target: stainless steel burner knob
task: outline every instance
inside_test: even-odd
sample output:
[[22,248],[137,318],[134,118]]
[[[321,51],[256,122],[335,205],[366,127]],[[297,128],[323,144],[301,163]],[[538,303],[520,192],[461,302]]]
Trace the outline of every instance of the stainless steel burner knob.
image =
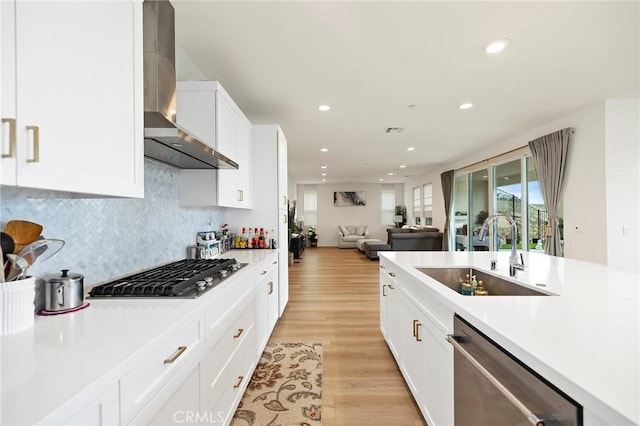
[[207,286],[212,286],[213,284],[213,278],[211,277],[205,277],[204,280],[205,281]]
[[220,270],[219,273],[220,277],[224,278],[225,277],[227,276],[228,272],[227,270],[223,269],[224,270]]
[[206,285],[206,281],[201,280],[196,282],[197,290],[202,291],[206,288],[207,284]]

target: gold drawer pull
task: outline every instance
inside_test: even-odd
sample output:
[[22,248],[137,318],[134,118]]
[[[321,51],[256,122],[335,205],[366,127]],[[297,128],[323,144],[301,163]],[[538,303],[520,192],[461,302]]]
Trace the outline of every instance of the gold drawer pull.
[[277,259],[276,261],[273,261],[272,264],[277,264],[278,263]]
[[385,284],[383,284],[382,291],[382,295],[386,297],[387,296],[386,289],[388,286]]
[[423,325],[417,321],[419,320],[414,320],[414,335],[416,339],[416,341],[421,342],[422,340],[419,336],[419,327]]
[[9,123],[9,150],[8,154],[2,154],[2,158],[14,158],[16,149],[16,120],[9,118],[2,118],[2,123]]
[[263,275],[267,274],[268,271],[263,271],[262,270],[261,275]]
[[235,388],[233,389],[238,388],[241,386],[241,385],[244,378],[244,376],[240,376],[238,377],[238,381],[233,387]]
[[26,126],[27,130],[29,130],[33,131],[33,157],[30,159],[25,160],[30,163],[35,163],[39,162],[39,127],[37,126]]
[[385,266],[383,265],[379,265],[379,266],[381,269],[385,269]]
[[391,272],[387,273],[392,277],[394,277],[397,275],[395,273]]
[[273,292],[273,282],[269,282],[268,284],[269,290],[268,289],[268,294],[272,294]]
[[392,290],[394,290],[395,289],[393,285],[386,285]]
[[187,348],[186,346],[179,346],[177,350],[168,358],[164,360],[164,364],[169,364],[174,362]]
[[241,328],[239,329],[238,330],[237,334],[233,336],[234,339],[239,338],[243,332],[245,330]]

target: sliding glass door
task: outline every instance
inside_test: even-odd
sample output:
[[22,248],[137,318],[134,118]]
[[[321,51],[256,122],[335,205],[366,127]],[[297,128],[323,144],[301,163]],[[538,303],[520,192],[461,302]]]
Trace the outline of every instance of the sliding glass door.
[[[490,167],[477,170],[470,169],[456,172],[454,180],[453,214],[449,221],[454,224],[450,230],[451,250],[461,251],[474,250],[510,250],[514,243],[519,250],[544,252],[544,243],[545,231],[549,223],[548,214],[542,198],[534,161],[526,151],[508,156],[495,157],[485,163]],[[512,217],[516,223],[517,233],[516,241],[512,241],[510,223],[501,217],[489,227],[490,236],[483,241],[478,240],[479,231],[486,217],[497,213],[501,213]],[[562,204],[561,202],[559,221],[562,241]]]

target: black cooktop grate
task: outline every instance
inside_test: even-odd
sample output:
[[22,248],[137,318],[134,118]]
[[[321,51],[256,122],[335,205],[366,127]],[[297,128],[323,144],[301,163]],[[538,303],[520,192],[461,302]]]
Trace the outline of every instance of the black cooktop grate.
[[[224,271],[230,275],[245,264],[240,264],[234,259],[218,259],[185,259],[144,271],[93,287],[89,293],[91,297],[196,297],[202,293],[203,288],[198,289],[197,282],[207,279],[207,285],[206,289],[210,289],[226,278],[220,275],[220,271]],[[231,268],[235,265],[236,269]]]

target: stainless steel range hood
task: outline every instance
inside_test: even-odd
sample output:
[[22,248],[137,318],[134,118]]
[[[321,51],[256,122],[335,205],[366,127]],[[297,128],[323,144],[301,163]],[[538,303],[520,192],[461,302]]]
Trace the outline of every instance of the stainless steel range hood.
[[174,9],[169,1],[146,0],[143,5],[144,83],[144,156],[181,168],[190,169],[238,169],[238,164],[210,147],[184,129],[175,124],[175,107],[176,103],[175,38]]

